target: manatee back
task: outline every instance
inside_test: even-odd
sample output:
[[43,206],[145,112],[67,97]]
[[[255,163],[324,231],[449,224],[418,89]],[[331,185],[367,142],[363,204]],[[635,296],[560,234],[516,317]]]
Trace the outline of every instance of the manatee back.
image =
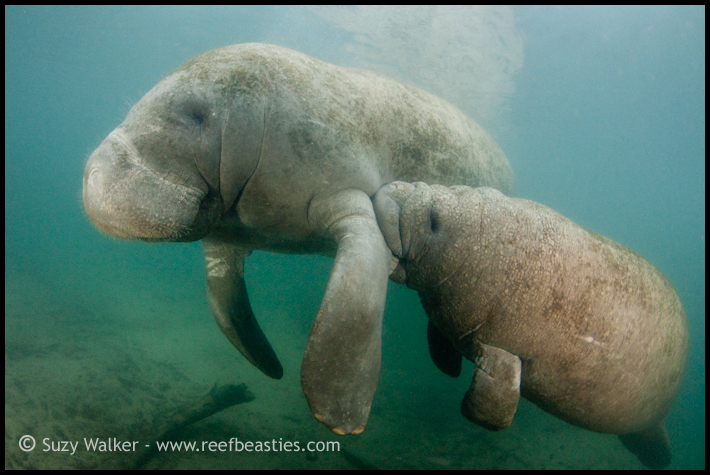
[[[451,104],[418,88],[402,84],[369,71],[336,66],[286,48],[262,44],[242,44],[213,50],[182,66],[192,70],[190,75],[214,75],[214,64],[229,65],[215,80],[229,84],[230,93],[262,97],[267,101],[265,145],[269,148],[263,156],[259,171],[273,175],[283,168],[313,171],[311,183],[334,183],[334,178],[345,187],[357,187],[372,195],[382,184],[395,180],[449,185],[490,186],[509,194],[513,194],[513,174],[506,157],[490,135],[476,123]],[[296,162],[284,168],[284,160]]]

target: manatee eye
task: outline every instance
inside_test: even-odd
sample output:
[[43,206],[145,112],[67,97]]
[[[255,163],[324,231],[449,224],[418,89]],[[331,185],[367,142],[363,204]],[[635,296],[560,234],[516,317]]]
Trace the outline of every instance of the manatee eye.
[[436,216],[432,213],[431,217],[430,218],[430,226],[432,233],[436,233],[439,228],[439,222]]
[[191,115],[191,120],[201,128],[204,123],[205,118],[203,114],[199,112],[196,112]]
[[184,124],[189,127],[194,127],[201,131],[207,125],[209,117],[209,107],[205,104],[199,101],[192,99],[177,107],[178,112],[182,115]]
[[207,115],[202,109],[196,108],[192,108],[187,114],[190,125],[195,127],[201,132],[202,132],[206,124],[207,119]]

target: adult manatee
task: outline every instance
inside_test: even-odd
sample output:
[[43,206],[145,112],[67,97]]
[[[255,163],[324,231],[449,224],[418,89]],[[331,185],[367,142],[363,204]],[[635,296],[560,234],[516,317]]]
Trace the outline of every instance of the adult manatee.
[[115,237],[153,241],[204,241],[207,272],[208,295],[214,318],[231,343],[254,365],[270,377],[281,378],[283,369],[252,314],[243,277],[244,259],[255,249],[291,253],[318,253],[335,256],[334,267],[304,355],[301,374],[303,388],[314,416],[340,435],[364,430],[379,374],[382,318],[388,274],[389,251],[378,227],[370,198],[380,186],[393,180],[495,187],[509,194],[513,186],[512,172],[503,153],[487,133],[453,106],[425,92],[368,72],[334,66],[285,48],[261,44],[243,44],[213,50],[191,60],[156,85],[130,111],[127,117],[90,156],[84,172],[84,207],[97,228]]
[[430,321],[428,333],[431,355],[440,370],[457,377],[461,369],[461,354],[476,364],[472,385],[462,401],[462,414],[492,431],[510,426],[521,395],[561,419],[590,430],[619,435],[623,444],[652,469],[667,466],[672,456],[663,421],[679,388],[686,360],[688,332],[685,313],[676,292],[660,272],[641,256],[613,241],[581,227],[548,208],[530,201],[510,198],[491,188],[448,187],[396,182],[382,187],[373,198],[377,219],[389,247],[399,262],[391,277],[417,291]]

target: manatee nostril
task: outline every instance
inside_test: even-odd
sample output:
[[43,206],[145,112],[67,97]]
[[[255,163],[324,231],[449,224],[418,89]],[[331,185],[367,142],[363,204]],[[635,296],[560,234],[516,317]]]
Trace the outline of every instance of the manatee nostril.
[[92,179],[92,178],[95,174],[99,173],[99,169],[97,168],[92,168],[87,178],[87,183],[90,183]]

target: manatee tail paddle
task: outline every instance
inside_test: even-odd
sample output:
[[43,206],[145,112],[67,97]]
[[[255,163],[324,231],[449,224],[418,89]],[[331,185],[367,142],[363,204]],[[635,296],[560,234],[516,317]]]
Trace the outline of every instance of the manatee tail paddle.
[[642,464],[651,469],[659,469],[666,468],[670,463],[672,454],[669,440],[665,426],[662,422],[652,428],[642,432],[619,435],[620,440],[625,447],[637,457]]

